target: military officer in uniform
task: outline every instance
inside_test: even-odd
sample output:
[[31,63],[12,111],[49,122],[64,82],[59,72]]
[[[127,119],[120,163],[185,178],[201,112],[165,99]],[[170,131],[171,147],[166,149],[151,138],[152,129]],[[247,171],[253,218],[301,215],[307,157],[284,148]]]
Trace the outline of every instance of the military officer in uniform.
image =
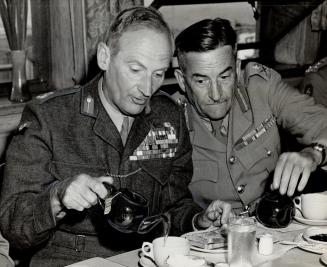
[[327,107],[327,57],[320,59],[317,63],[316,63],[308,68],[305,73],[305,76],[300,86],[300,91],[313,97],[316,103],[321,104]]
[[[192,201],[188,186],[192,176],[191,144],[182,110],[169,98],[162,96],[152,96],[161,85],[172,55],[172,39],[170,30],[160,14],[154,8],[136,7],[124,11],[118,15],[110,29],[108,42],[98,44],[97,59],[102,72],[85,86],[47,93],[26,106],[16,135],[8,148],[0,204],[0,224],[4,235],[15,249],[28,249],[33,252],[30,266],[63,266],[95,256],[108,257],[140,246],[140,242],[162,235],[154,218],[160,219],[161,214],[171,225],[171,235],[178,235],[193,229],[192,224],[205,227],[226,221],[228,213],[221,214],[221,208],[230,212],[230,207],[220,202],[214,202],[204,211]],[[146,228],[154,222],[153,228]],[[193,217],[200,211],[200,216]]]
[[[280,75],[273,70],[256,63],[249,63],[245,68],[244,73],[239,72],[240,68],[235,59],[236,34],[228,20],[218,18],[203,20],[192,25],[180,33],[175,40],[177,55],[180,68],[174,72],[180,88],[186,93],[187,99],[185,109],[193,151],[194,174],[189,187],[196,202],[204,208],[214,199],[219,199],[230,203],[237,213],[243,212],[251,208],[267,187],[285,194],[292,196],[296,190],[301,191],[305,186],[312,171],[326,163],[327,127],[327,110],[315,104],[312,98],[299,92],[282,81]],[[304,149],[297,153],[281,153],[279,126],[295,136],[299,142],[305,145]]]

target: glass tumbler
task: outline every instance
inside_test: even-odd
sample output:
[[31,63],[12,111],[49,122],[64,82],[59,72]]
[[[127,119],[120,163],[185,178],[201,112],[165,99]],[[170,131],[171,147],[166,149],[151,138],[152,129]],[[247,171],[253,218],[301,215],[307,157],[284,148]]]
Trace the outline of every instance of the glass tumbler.
[[228,227],[228,263],[230,267],[253,267],[253,258],[255,250],[256,232],[256,221],[254,218],[246,217],[234,217],[230,219]]

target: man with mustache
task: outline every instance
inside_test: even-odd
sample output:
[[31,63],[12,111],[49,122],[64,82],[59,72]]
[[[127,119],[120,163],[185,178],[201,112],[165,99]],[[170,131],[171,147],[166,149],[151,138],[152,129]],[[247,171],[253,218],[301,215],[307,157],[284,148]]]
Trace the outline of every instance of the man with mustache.
[[[240,66],[236,62],[236,34],[228,20],[218,18],[202,20],[188,27],[177,36],[175,42],[179,66],[175,74],[180,87],[186,94],[187,98],[185,109],[193,151],[194,174],[189,187],[196,202],[203,208],[207,207],[212,200],[219,199],[231,204],[236,213],[246,212],[253,208],[256,201],[263,193],[267,186],[291,197],[296,190],[302,191],[307,183],[311,172],[326,163],[327,127],[327,110],[315,104],[312,98],[302,94],[282,81],[280,75],[273,70],[256,63],[250,63],[245,68],[244,73],[240,73]],[[301,152],[281,153],[281,142],[279,132],[280,127],[292,134],[306,147]]]
[[[7,162],[2,189],[0,214],[2,231],[15,249],[31,249],[33,254],[30,266],[63,266],[95,256],[108,257],[140,246],[143,240],[149,241],[163,232],[159,226],[147,230],[148,223],[158,215],[164,214],[171,222],[171,235],[178,235],[192,230],[192,219],[201,209],[192,200],[188,187],[192,174],[191,146],[183,112],[173,101],[164,96],[152,96],[161,85],[170,62],[173,50],[171,31],[159,13],[152,8],[136,7],[121,12],[110,27],[108,41],[98,44],[97,61],[102,73],[82,87],[62,90],[42,96],[25,107],[17,135],[13,138],[6,155]],[[193,221],[203,227],[226,222],[230,207],[220,202],[213,202],[209,208],[201,213],[200,222]],[[105,185],[114,185],[118,192]],[[222,207],[227,211],[221,216]],[[101,202],[104,210],[97,204]]]

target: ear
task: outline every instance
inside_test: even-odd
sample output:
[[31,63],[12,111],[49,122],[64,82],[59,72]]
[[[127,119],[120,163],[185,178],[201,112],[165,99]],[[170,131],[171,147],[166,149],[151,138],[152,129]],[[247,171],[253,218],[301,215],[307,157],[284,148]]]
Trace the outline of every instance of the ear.
[[185,81],[184,76],[181,70],[179,69],[175,69],[174,74],[177,81],[179,85],[179,86],[184,93],[185,93],[186,90],[185,85]]
[[109,67],[110,63],[110,49],[105,43],[101,42],[98,44],[97,51],[97,63],[100,69],[104,71],[107,71]]

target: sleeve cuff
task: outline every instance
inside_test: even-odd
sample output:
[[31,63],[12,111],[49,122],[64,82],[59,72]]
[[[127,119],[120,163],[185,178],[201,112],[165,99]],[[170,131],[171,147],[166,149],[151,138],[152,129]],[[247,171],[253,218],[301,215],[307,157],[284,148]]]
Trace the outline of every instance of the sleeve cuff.
[[51,187],[39,196],[36,200],[34,204],[33,213],[33,217],[34,221],[35,229],[37,233],[41,233],[52,229],[56,226],[56,220],[53,213],[52,209],[51,200],[51,191],[53,187],[52,185]]
[[201,212],[199,212],[195,214],[192,219],[192,226],[194,231],[198,231],[206,229],[207,228],[204,228],[200,227],[197,223],[197,217],[199,216]]

